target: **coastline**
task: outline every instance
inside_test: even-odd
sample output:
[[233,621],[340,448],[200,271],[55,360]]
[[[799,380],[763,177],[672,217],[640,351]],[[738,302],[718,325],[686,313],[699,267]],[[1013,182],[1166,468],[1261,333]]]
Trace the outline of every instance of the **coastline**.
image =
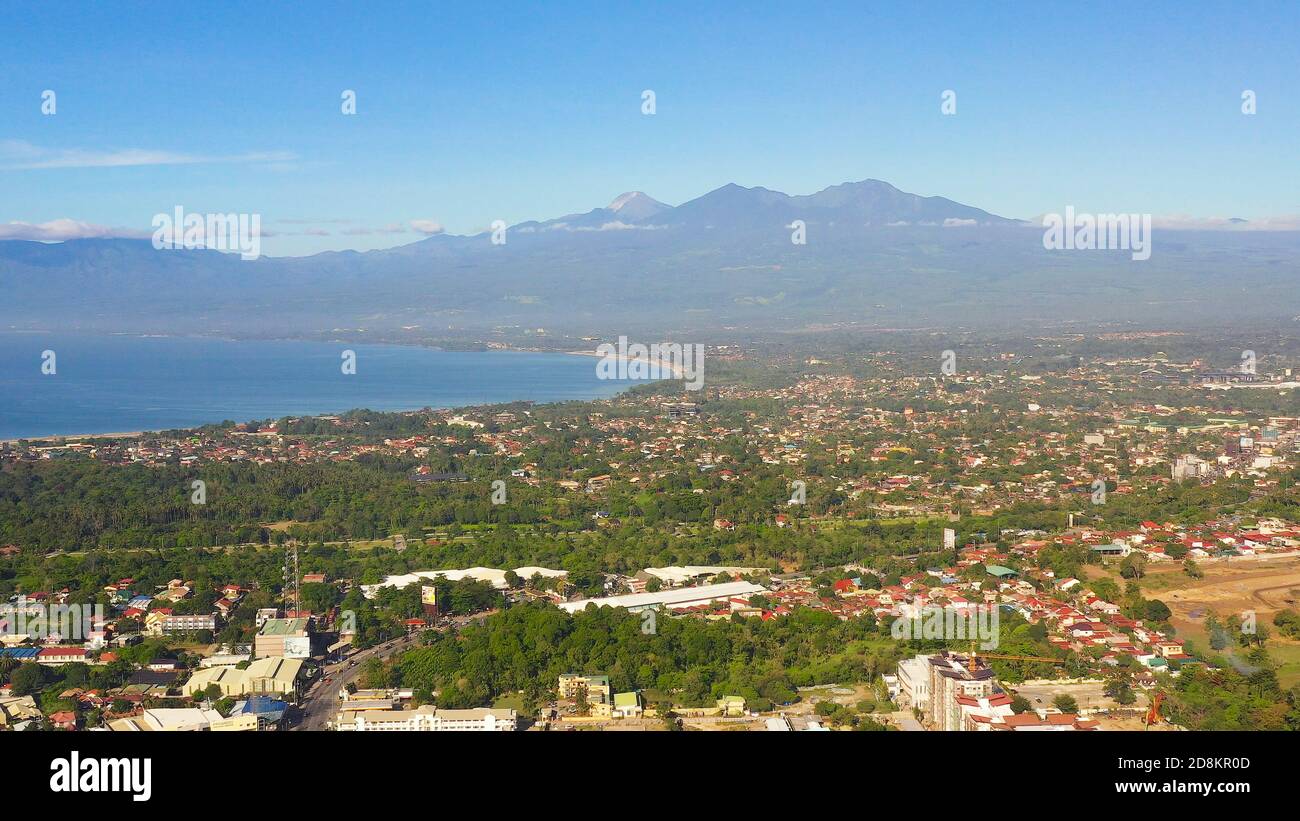
[[[685,377],[682,366],[662,359],[648,360],[649,364],[656,365],[663,371],[670,371],[678,379],[684,379]],[[592,351],[564,351],[570,355],[603,358],[608,355],[592,349]],[[628,363],[635,360],[631,357],[620,354],[613,355],[619,362]],[[635,380],[629,379],[624,381],[639,383],[645,383],[662,380],[649,379],[645,380]]]
[[[57,440],[112,439],[131,439],[162,432],[160,431],[131,431],[129,432],[115,432],[80,434],[57,434],[38,436],[29,436],[0,439],[0,445],[22,442],[34,443],[39,442],[51,442]],[[74,444],[77,442],[68,442],[65,444]]]
[[[13,447],[22,441],[34,447],[63,447],[100,440],[134,440],[173,431],[188,433],[224,420],[251,421],[257,418],[308,417],[329,416],[367,407],[389,413],[409,413],[423,411],[454,411],[459,408],[485,407],[530,400],[528,395],[495,396],[489,389],[482,400],[473,395],[481,391],[467,390],[463,396],[429,395],[427,400],[422,396],[406,396],[413,401],[391,407],[373,404],[362,398],[342,409],[309,405],[300,412],[288,413],[272,411],[234,416],[219,413],[210,420],[168,422],[155,425],[147,418],[117,418],[118,426],[111,430],[95,430],[95,421],[82,418],[81,423],[67,426],[76,433],[63,433],[60,425],[36,429],[29,434],[16,431],[0,434],[0,447]],[[496,344],[480,351],[453,351],[429,344],[384,342],[350,343],[458,355],[472,353],[490,353],[518,355],[556,355],[593,357],[598,360],[605,355],[598,351],[576,351],[572,349],[520,347],[515,344]],[[205,334],[167,334],[110,333],[106,334],[72,334],[78,336],[157,340],[182,339],[237,344],[289,343],[328,344],[315,339],[292,338],[274,339],[241,339]],[[652,382],[656,379],[599,379],[599,370],[593,366],[594,388],[587,395],[574,398],[589,400],[609,399],[641,382]],[[681,366],[659,357],[649,363],[660,368],[660,378],[682,378]],[[42,331],[16,331],[12,334],[24,336],[39,335]],[[462,385],[473,386],[475,380],[462,374]],[[546,397],[540,404],[569,400]],[[633,357],[619,356],[620,361],[631,362]],[[528,388],[519,386],[518,390],[526,394]]]
[[[25,442],[37,447],[67,447],[90,442],[97,439],[137,439],[160,435],[173,430],[185,434],[218,422],[199,422],[194,425],[141,430],[106,431],[95,433],[44,434],[20,436],[5,436],[0,439],[0,446],[16,446],[20,442]],[[456,411],[460,409],[478,407],[491,407],[529,400],[525,398],[516,398],[477,404],[421,405],[417,407],[386,409],[382,413],[416,413],[422,411]],[[458,353],[562,353],[563,355],[601,357],[601,353],[593,351],[551,351],[517,348],[495,348],[488,351],[459,351]],[[289,414],[296,417],[307,418],[331,416],[361,409],[360,405],[347,411]],[[619,379],[629,384],[615,391],[615,396],[640,382],[650,382],[639,379]],[[443,351],[439,348],[421,346],[401,346],[425,348],[429,351]],[[603,396],[593,396],[589,401],[608,399]],[[662,364],[663,369],[669,369],[669,364]],[[240,340],[224,340],[224,342],[240,342]],[[251,420],[238,420],[244,423]]]

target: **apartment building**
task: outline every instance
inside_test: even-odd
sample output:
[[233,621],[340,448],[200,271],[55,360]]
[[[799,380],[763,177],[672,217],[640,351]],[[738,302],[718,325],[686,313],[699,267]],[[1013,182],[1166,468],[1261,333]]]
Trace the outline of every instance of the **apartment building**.
[[218,628],[218,616],[214,613],[181,615],[165,614],[153,619],[152,612],[146,623],[146,630],[154,635],[167,635],[181,633],[204,631],[215,632]]
[[608,676],[599,675],[595,676],[586,676],[571,673],[559,675],[557,691],[562,699],[575,700],[581,692],[585,692],[589,706],[611,704],[611,688]]
[[993,672],[981,658],[946,652],[927,657],[929,668],[929,704],[925,712],[926,723],[934,730],[949,731],[959,731],[965,729],[962,700],[987,698],[995,693],[995,681]]

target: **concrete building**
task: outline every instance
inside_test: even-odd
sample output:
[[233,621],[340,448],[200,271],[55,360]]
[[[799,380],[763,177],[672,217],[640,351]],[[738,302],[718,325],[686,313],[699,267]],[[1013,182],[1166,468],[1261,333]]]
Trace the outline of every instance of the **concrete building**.
[[430,704],[411,710],[341,710],[333,724],[333,730],[340,731],[513,731],[517,728],[517,715],[513,709],[480,708],[474,709],[439,709]]
[[967,731],[1057,732],[1066,731],[1093,731],[1099,729],[1099,721],[1081,719],[1073,714],[1027,711],[1021,714],[1015,714],[1011,707],[1011,698],[1003,692],[989,697],[979,698],[959,697],[963,714],[963,729]]
[[279,657],[299,659],[310,658],[313,654],[315,635],[311,619],[307,618],[267,619],[254,639],[253,657],[257,658],[270,657]]
[[978,699],[990,697],[996,692],[994,674],[985,661],[977,657],[972,661],[971,657],[946,651],[927,658],[929,669],[929,705],[925,712],[926,723],[934,730],[955,731],[965,730],[964,713],[962,707],[962,699]]
[[[481,567],[473,567],[465,569],[456,569],[417,571],[412,573],[388,576],[381,583],[361,586],[363,594],[368,598],[373,598],[381,587],[392,587],[401,589],[413,584],[427,584],[436,579],[444,579],[452,582],[468,579],[489,583],[499,590],[508,588],[505,569]],[[534,566],[523,566],[514,569],[514,573],[522,580],[528,580],[536,576],[551,579],[567,577],[567,571]]]
[[753,595],[767,592],[766,588],[749,582],[740,581],[720,584],[670,589],[654,593],[639,593],[599,598],[584,599],[571,602],[559,603],[559,607],[569,613],[579,612],[589,605],[600,607],[622,607],[633,613],[648,609],[670,609],[687,608],[729,599],[735,597],[746,598]]
[[216,685],[224,696],[273,695],[295,699],[300,691],[304,675],[304,662],[297,659],[267,657],[255,661],[243,670],[233,667],[219,667],[203,668],[195,672],[184,686],[184,692],[191,695],[200,694],[212,685]]
[[1183,481],[1195,479],[1201,479],[1212,476],[1214,472],[1214,467],[1213,463],[1190,454],[1177,457],[1171,469],[1171,476],[1174,481]]
[[108,724],[110,730],[119,732],[160,731],[172,732],[183,731],[207,731],[212,729],[213,724],[227,721],[216,711],[197,708],[167,708],[146,710],[141,715],[114,720]]
[[922,654],[910,659],[899,662],[897,681],[900,706],[927,711],[929,704],[929,684],[930,674],[928,657]]
[[611,689],[608,676],[585,676],[578,674],[567,673],[559,676],[557,689],[560,697],[569,700],[575,700],[581,692],[585,692],[589,705],[606,704],[611,703]]
[[39,664],[47,666],[58,666],[70,663],[90,663],[90,654],[83,646],[54,646],[40,649],[35,655],[34,660]]
[[736,695],[729,695],[719,698],[716,702],[719,714],[725,717],[742,717],[746,715],[746,702],[744,697]]
[[208,729],[213,732],[252,732],[271,729],[271,725],[261,720],[258,716],[250,714],[232,714],[229,718],[213,721]]
[[171,615],[164,615],[157,619],[147,622],[147,630],[155,635],[167,635],[181,633],[205,631],[214,632],[218,629],[218,616],[214,613],[207,614]]
[[674,587],[694,581],[711,579],[721,574],[729,574],[748,575],[768,572],[766,568],[735,566],[691,566],[671,566],[656,568],[646,568],[636,574],[637,578],[658,578],[665,586]]
[[16,696],[0,697],[0,728],[8,729],[21,722],[34,719],[39,720],[42,714],[33,697],[28,695],[25,696]]
[[639,718],[644,714],[639,690],[614,694],[611,712],[611,718]]

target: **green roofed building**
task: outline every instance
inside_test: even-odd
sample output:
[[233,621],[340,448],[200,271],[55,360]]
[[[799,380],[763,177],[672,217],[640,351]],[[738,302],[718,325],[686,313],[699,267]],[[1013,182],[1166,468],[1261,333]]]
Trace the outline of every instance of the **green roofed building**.
[[616,693],[613,698],[612,718],[639,718],[643,713],[639,691],[629,691],[631,692]]
[[1019,577],[1018,571],[1004,566],[991,564],[986,566],[986,570],[988,574],[1002,580],[1015,579]]

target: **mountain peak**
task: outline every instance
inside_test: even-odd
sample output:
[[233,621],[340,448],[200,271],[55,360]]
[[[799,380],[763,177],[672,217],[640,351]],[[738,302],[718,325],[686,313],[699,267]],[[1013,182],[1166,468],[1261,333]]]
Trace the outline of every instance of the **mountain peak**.
[[617,197],[607,206],[606,210],[634,220],[647,218],[668,208],[668,206],[639,191],[624,192]]
[[650,199],[643,192],[637,191],[631,191],[618,195],[607,207],[608,210],[617,211],[632,201],[642,198]]

